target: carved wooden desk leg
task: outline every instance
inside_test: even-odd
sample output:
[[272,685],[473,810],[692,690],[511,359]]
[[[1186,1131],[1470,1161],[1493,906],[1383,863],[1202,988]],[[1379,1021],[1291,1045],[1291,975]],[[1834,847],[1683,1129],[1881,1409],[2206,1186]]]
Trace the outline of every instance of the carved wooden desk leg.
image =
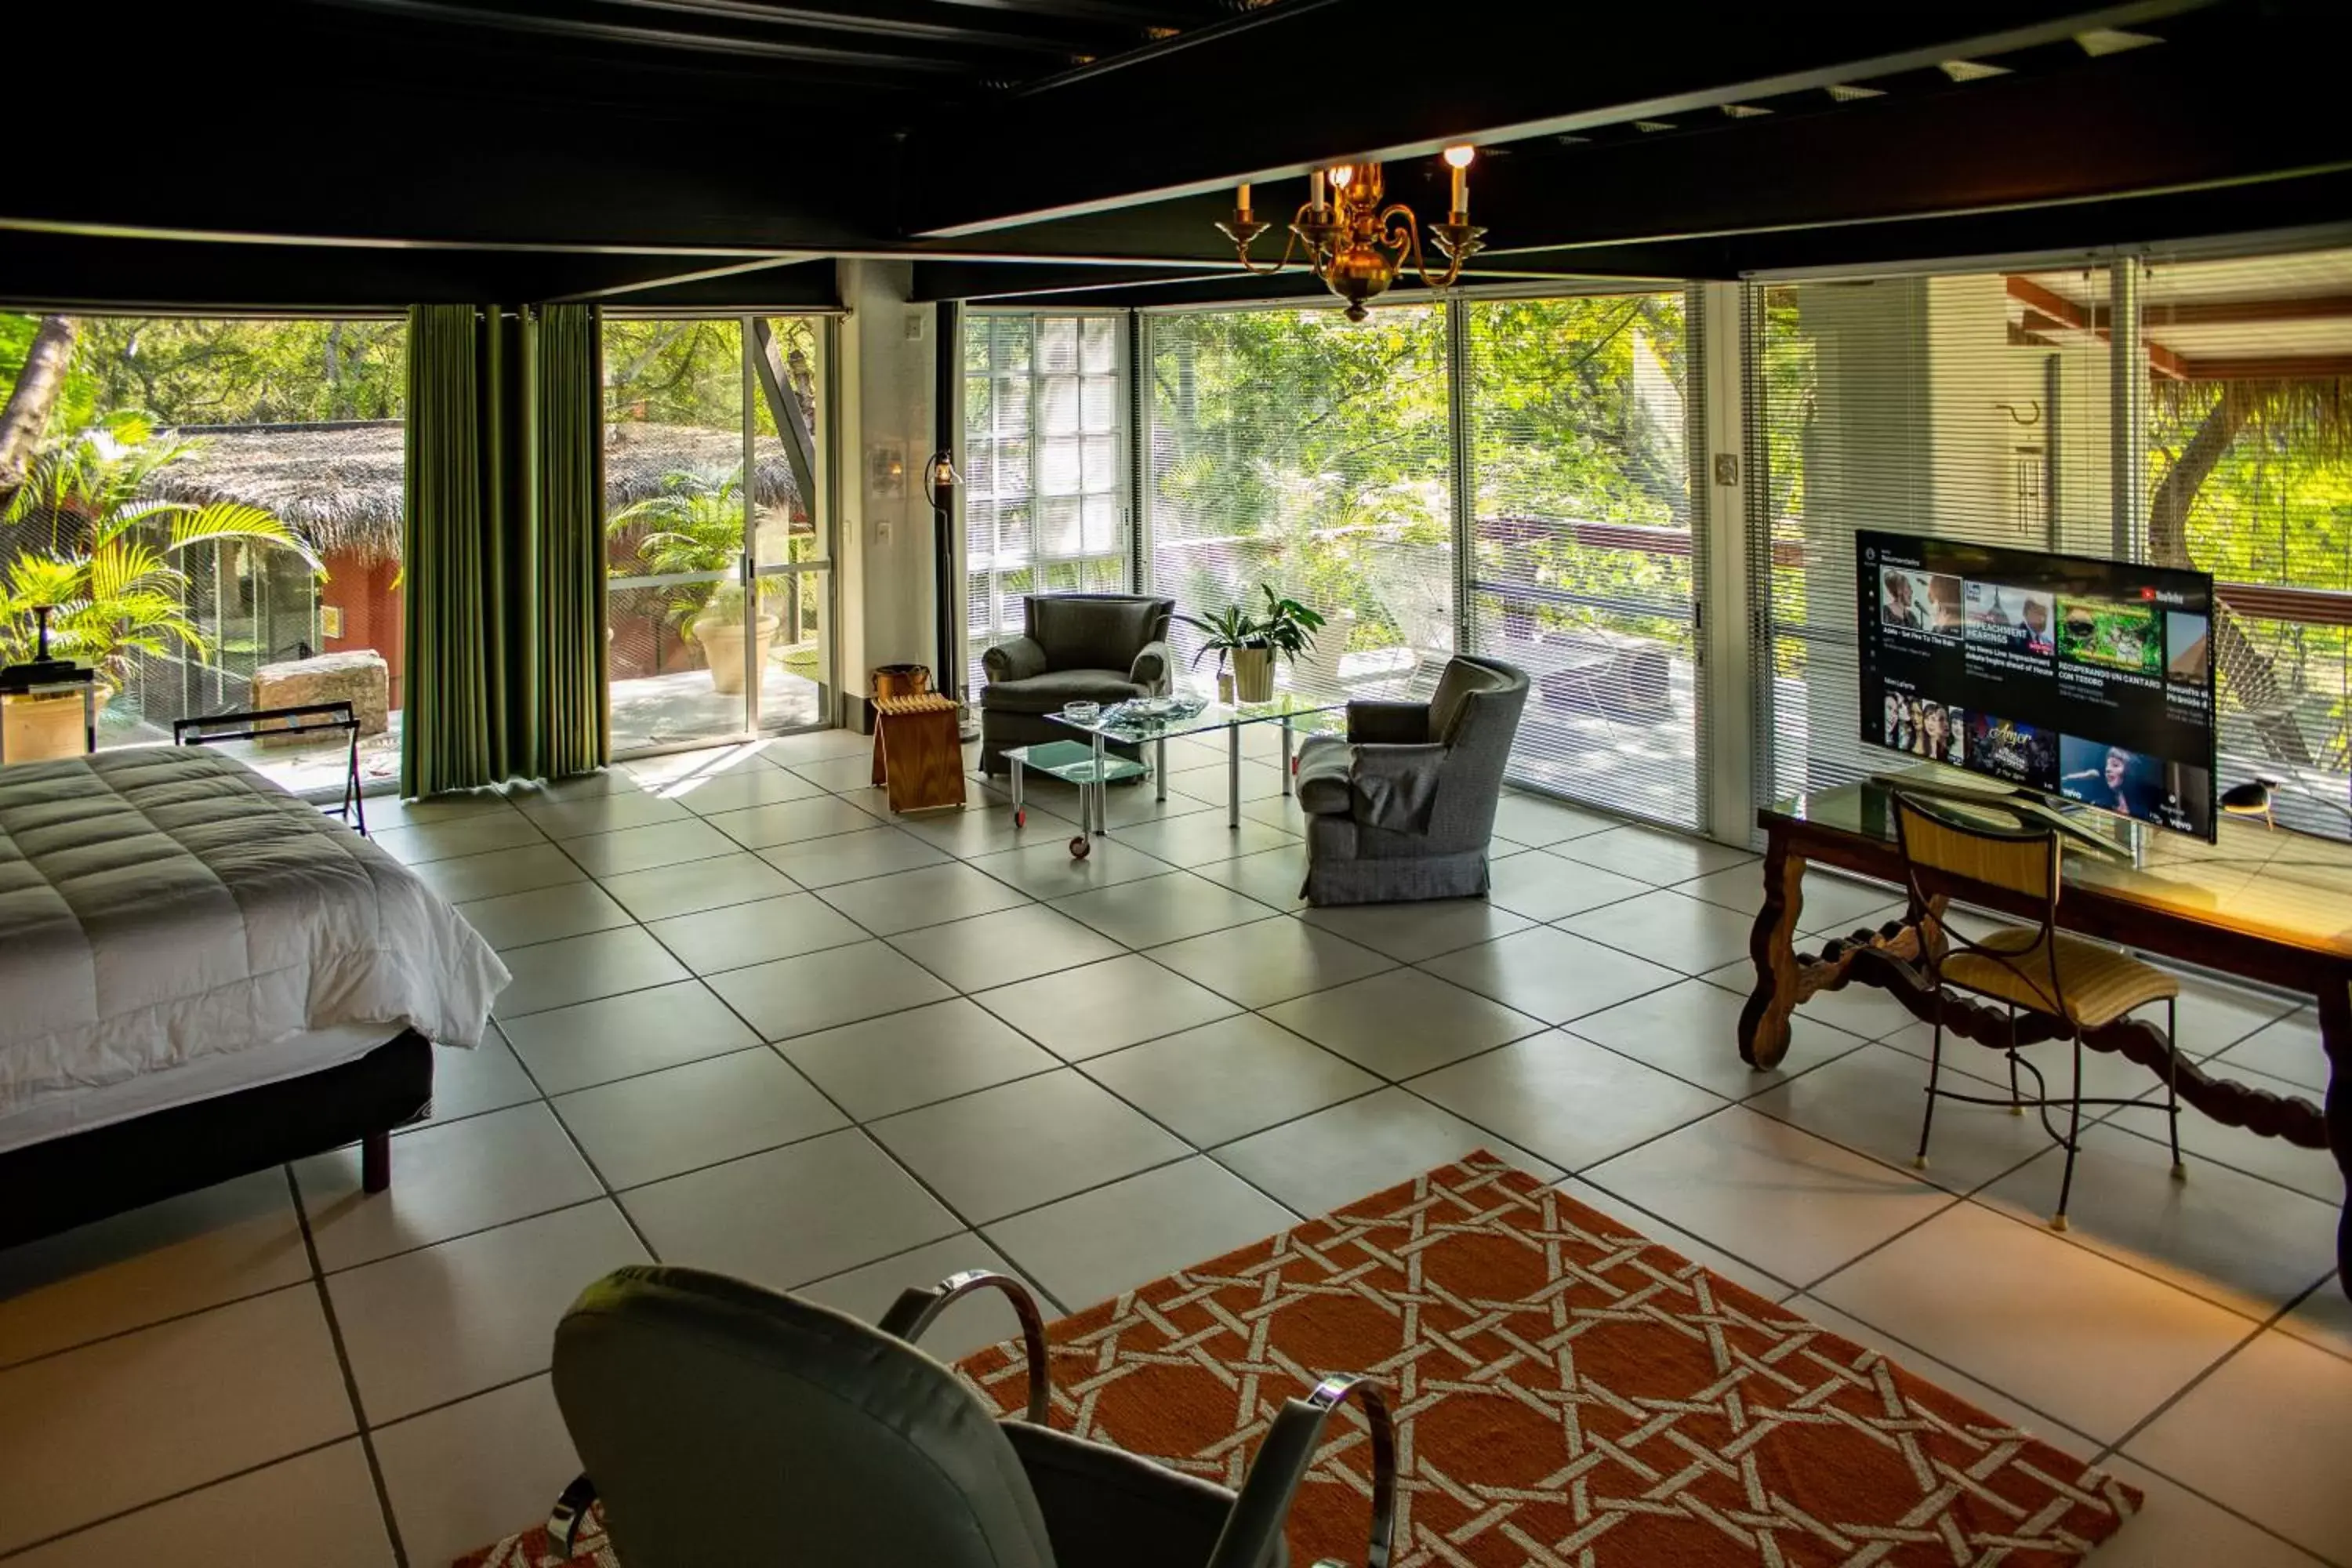
[[1757,970],[1756,986],[1740,1015],[1738,1040],[1742,1059],[1759,1070],[1770,1068],[1781,1060],[1790,1041],[1790,1017],[1799,1000],[1799,973],[1793,943],[1802,903],[1801,884],[1806,864],[1802,857],[1791,852],[1784,837],[1769,830],[1763,868],[1767,893],[1751,931],[1750,952]]
[[2347,1183],[2347,1204],[2339,1217],[2337,1246],[2340,1287],[2352,1295],[2352,975],[2336,975],[2323,981],[2318,999],[2321,1037],[2331,1068],[2324,1110],[2330,1149]]

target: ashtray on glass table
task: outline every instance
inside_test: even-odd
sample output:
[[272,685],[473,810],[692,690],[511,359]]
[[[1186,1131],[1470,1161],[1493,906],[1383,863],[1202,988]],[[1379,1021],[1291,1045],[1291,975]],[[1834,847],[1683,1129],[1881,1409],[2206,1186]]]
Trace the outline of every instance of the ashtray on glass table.
[[1113,752],[1104,752],[1097,770],[1097,752],[1091,744],[1066,740],[1011,749],[1003,753],[1010,764],[1010,785],[1015,826],[1025,826],[1024,770],[1032,768],[1077,786],[1081,808],[1080,833],[1068,843],[1072,858],[1083,859],[1090,853],[1090,835],[1103,830],[1107,816],[1105,791],[1108,784],[1144,775],[1148,771],[1142,763]]

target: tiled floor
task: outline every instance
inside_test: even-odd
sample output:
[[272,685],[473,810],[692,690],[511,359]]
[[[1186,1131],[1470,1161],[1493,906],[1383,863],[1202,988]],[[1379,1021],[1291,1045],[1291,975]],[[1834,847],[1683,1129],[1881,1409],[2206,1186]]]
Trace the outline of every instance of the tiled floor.
[[[1013,1269],[1069,1310],[1486,1144],[1690,1254],[2087,1455],[2105,1455],[2152,1494],[2150,1512],[2098,1561],[2121,1564],[2352,1563],[2352,1310],[2330,1279],[2339,1180],[2329,1160],[2188,1118],[2189,1183],[2172,1184],[2158,1121],[2126,1111],[2085,1140],[2069,1234],[2046,1229],[2057,1162],[2032,1119],[1948,1103],[1927,1172],[1910,1168],[1926,1040],[1899,1006],[1858,987],[1805,1008],[1782,1070],[1752,1074],[1732,1048],[1759,873],[1741,853],[1524,795],[1503,805],[1492,901],[1306,912],[1295,811],[1275,790],[1256,791],[1239,833],[1224,826],[1222,766],[1115,798],[1110,838],[1073,862],[1066,800],[1034,795],[1025,831],[984,789],[961,816],[894,821],[864,780],[866,741],[833,733],[656,760],[523,797],[373,805],[379,839],[464,907],[517,973],[485,1049],[442,1052],[436,1120],[399,1135],[392,1192],[362,1199],[349,1152],[301,1162],[0,1257],[0,1554],[11,1568],[142,1563],[428,1565],[538,1517],[574,1468],[545,1374],[551,1322],[582,1284],[648,1257],[719,1268],[876,1316],[901,1288],[974,1265]],[[2312,1094],[2325,1073],[2309,1014],[2283,1000],[2197,984],[2182,1007],[2188,1047],[2284,1093]],[[1808,887],[1807,925],[1842,931],[1877,916],[1887,889],[1820,879]],[[930,1342],[951,1355],[1009,1326],[985,1299],[956,1308]],[[2102,1058],[2098,1081],[2151,1089],[2139,1069]]]

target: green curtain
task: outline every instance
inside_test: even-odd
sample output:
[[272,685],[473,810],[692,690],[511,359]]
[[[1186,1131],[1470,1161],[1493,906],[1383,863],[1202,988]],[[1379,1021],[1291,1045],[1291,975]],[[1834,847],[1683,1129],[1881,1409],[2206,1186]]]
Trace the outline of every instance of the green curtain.
[[511,310],[419,305],[410,311],[404,586],[406,647],[402,789],[408,795],[592,771],[607,761],[598,317],[585,305]]

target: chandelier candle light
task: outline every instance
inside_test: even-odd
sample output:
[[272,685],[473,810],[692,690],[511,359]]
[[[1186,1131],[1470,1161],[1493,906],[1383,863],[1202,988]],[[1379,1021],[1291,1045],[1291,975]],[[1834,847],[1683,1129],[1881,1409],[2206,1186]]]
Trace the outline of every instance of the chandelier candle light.
[[1233,218],[1216,226],[1234,244],[1241,267],[1254,275],[1270,276],[1284,269],[1303,244],[1309,270],[1347,304],[1346,316],[1356,322],[1367,319],[1366,301],[1388,290],[1409,262],[1426,288],[1442,289],[1455,283],[1486,231],[1468,223],[1466,174],[1475,149],[1464,143],[1445,148],[1443,155],[1451,171],[1451,205],[1446,220],[1428,225],[1432,242],[1448,261],[1443,274],[1433,276],[1424,263],[1414,212],[1403,201],[1384,205],[1383,166],[1378,162],[1353,163],[1310,171],[1309,200],[1296,211],[1282,257],[1269,267],[1252,261],[1251,245],[1272,226],[1254,216],[1250,184],[1239,184]]

